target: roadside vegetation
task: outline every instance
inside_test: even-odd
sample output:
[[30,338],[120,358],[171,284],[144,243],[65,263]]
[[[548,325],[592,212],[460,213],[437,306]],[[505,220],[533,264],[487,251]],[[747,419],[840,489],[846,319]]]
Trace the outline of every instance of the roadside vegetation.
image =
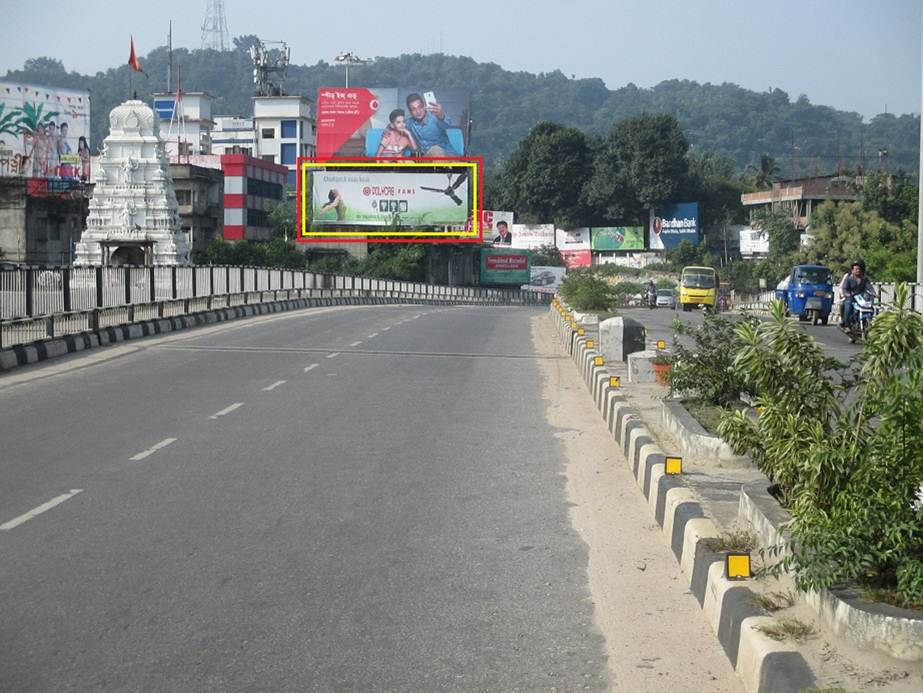
[[[907,285],[897,286],[894,308],[877,316],[861,352],[847,365],[827,356],[813,338],[785,318],[783,304],[775,302],[768,321],[746,320],[733,326],[718,316],[707,316],[700,328],[681,328],[674,355],[671,390],[723,408],[717,432],[740,453],[748,454],[772,483],[775,496],[790,513],[791,552],[782,556],[777,568],[791,571],[800,589],[820,589],[855,583],[901,607],[923,608],[923,510],[920,495],[923,482],[923,320],[923,315],[910,310]],[[740,392],[746,394],[760,414],[734,409]]]

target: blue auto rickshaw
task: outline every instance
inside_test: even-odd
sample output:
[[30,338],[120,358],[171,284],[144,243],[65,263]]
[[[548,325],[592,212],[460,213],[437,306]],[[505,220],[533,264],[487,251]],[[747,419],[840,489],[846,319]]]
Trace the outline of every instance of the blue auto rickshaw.
[[833,289],[829,269],[821,265],[799,265],[794,267],[786,282],[781,282],[776,292],[778,297],[785,303],[789,314],[798,317],[800,321],[809,321],[813,324],[827,324],[833,303]]

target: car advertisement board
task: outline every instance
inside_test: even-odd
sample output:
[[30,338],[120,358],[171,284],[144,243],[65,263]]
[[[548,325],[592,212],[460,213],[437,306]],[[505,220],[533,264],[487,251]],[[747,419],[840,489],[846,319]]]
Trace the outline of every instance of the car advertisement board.
[[650,217],[649,240],[650,248],[658,250],[671,249],[679,245],[682,241],[687,240],[698,246],[700,238],[699,231],[699,207],[698,202],[687,202],[663,205],[652,209]]
[[485,286],[508,285],[519,286],[530,282],[531,278],[530,267],[530,250],[495,247],[481,247],[480,266],[480,285]]
[[468,217],[468,188],[467,171],[449,174],[414,172],[317,171],[312,173],[313,223],[327,225],[385,225],[424,226],[438,224],[465,224]]
[[566,267],[548,266],[532,266],[530,273],[530,282],[521,286],[522,290],[528,290],[546,293],[554,293],[563,282],[566,275]]
[[634,226],[628,227],[622,226],[620,227],[592,227],[590,231],[592,250],[602,251],[644,250],[644,230],[642,226]]
[[461,157],[467,152],[470,95],[468,91],[429,86],[416,88],[369,88],[323,87],[318,90],[316,108],[316,156],[321,159],[336,157],[402,158],[415,156],[434,157]]

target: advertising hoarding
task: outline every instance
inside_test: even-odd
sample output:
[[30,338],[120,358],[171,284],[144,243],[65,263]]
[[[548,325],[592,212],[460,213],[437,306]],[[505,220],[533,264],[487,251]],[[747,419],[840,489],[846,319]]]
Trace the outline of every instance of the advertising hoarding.
[[644,230],[642,226],[637,226],[623,227],[591,227],[591,250],[604,251],[644,250]]
[[651,210],[650,223],[650,248],[658,250],[671,249],[679,245],[683,240],[687,240],[698,246],[699,241],[699,224],[698,215],[699,209],[698,202],[688,202],[662,205]]
[[480,284],[484,286],[501,285],[514,285],[518,286],[529,283],[531,279],[530,266],[530,250],[495,247],[482,247],[480,259]]
[[554,293],[563,282],[566,275],[566,267],[538,266],[532,266],[530,272],[530,282],[521,286],[521,289],[545,293]]
[[557,247],[563,254],[565,250],[589,250],[591,246],[590,241],[590,228],[578,228],[570,230],[556,229],[555,236],[555,242]]
[[0,81],[0,176],[17,176],[90,180],[90,94],[86,91]]
[[554,246],[555,242],[555,229],[553,224],[540,224],[536,225],[518,224],[514,224],[512,228],[512,247],[527,248],[531,249],[546,245]]
[[380,226],[398,224],[405,226],[425,226],[439,224],[465,224],[468,218],[468,174],[465,170],[449,174],[418,172],[315,171],[311,174],[313,223],[320,225],[367,225]]
[[565,262],[567,268],[586,267],[591,266],[592,262],[592,253],[590,249],[560,249],[560,252]]
[[511,245],[514,213],[505,211],[482,210],[481,215],[481,224],[483,231],[483,241],[489,243]]
[[418,88],[367,88],[323,87],[319,89],[316,108],[316,154],[317,158],[342,157],[399,158],[412,156],[439,157],[463,157],[467,150],[470,96],[468,91],[430,86]]
[[753,257],[759,255],[768,255],[769,250],[768,235],[764,230],[746,227],[739,230],[739,240],[741,257]]

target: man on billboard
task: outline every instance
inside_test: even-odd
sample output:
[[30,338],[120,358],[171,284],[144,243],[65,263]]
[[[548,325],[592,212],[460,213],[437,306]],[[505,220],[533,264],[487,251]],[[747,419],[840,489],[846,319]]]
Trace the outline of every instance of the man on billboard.
[[507,222],[503,220],[497,221],[496,227],[498,234],[493,241],[496,244],[500,244],[511,245],[512,241],[512,234],[509,230]]
[[426,100],[419,93],[412,93],[407,96],[406,103],[412,119],[407,123],[407,128],[418,144],[421,155],[431,157],[457,157],[461,155],[453,147],[448,136],[448,129],[453,126],[447,117],[443,108],[435,99],[433,92],[426,92]]

